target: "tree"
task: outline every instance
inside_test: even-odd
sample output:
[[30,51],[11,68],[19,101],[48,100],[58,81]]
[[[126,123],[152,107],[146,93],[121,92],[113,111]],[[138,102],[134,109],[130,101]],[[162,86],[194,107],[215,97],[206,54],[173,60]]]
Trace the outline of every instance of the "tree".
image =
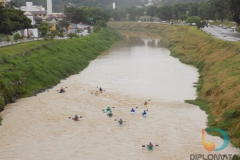
[[188,16],[198,16],[198,11],[199,3],[190,3],[188,9]]
[[78,37],[78,35],[74,33],[69,33],[68,36],[71,40],[73,37]]
[[174,5],[172,9],[173,14],[175,19],[178,20],[179,20],[179,16],[182,15],[186,15],[187,9],[187,5],[185,4],[181,4],[183,3],[175,5]]
[[49,27],[47,23],[43,22],[39,25],[38,24],[38,29],[40,37],[44,37],[47,36],[48,30],[49,32]]
[[172,17],[172,7],[170,6],[164,6],[159,8],[158,17],[162,19],[160,20],[169,20],[169,22]]
[[61,20],[61,22],[60,20],[58,24],[59,30],[66,30],[67,31],[70,24],[69,22],[65,20]]
[[82,31],[83,33],[83,29],[81,28],[76,28],[75,32],[78,36]]
[[12,35],[12,33],[18,30],[20,30],[28,28],[32,28],[31,21],[31,20],[24,15],[22,11],[16,9],[8,8],[4,8],[0,6],[0,16],[1,14],[0,23],[0,33],[2,33],[8,35]]
[[225,9],[227,5],[225,4],[225,0],[212,0],[213,5],[214,4],[216,11],[215,16],[218,20],[219,19],[223,21],[227,16],[226,15],[226,9]]
[[147,15],[152,17],[156,16],[156,11],[157,13],[158,7],[155,5],[150,5],[152,6],[148,7],[147,11]]
[[230,14],[229,18],[234,21],[239,25],[240,23],[240,15],[239,17],[240,13],[240,1],[238,0],[228,0],[229,4],[230,13],[229,16]]
[[10,1],[6,3],[6,7],[9,8],[15,9],[13,8],[16,7],[17,7],[17,2],[11,1]]

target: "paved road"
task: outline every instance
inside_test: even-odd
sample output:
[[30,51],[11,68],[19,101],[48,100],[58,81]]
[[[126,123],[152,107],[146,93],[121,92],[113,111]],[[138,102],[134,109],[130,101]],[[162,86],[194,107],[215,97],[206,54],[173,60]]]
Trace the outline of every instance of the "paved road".
[[233,32],[232,33],[230,28],[226,29],[221,28],[223,27],[216,26],[212,26],[211,24],[211,26],[203,28],[203,32],[204,31],[212,35],[217,38],[230,41],[240,41],[240,33],[235,31]]

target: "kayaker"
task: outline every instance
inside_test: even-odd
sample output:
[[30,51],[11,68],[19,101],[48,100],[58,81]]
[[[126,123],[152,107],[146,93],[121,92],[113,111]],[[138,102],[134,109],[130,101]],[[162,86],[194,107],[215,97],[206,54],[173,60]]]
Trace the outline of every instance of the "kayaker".
[[131,112],[135,112],[134,107],[133,109],[132,107]]
[[144,103],[144,105],[147,105],[148,104],[146,100]]
[[108,116],[111,117],[113,115],[111,111],[110,112],[109,114],[108,112]]
[[64,88],[63,90],[62,86],[59,92],[60,93],[64,92]]
[[142,115],[146,115],[147,114],[145,110],[144,111],[142,114]]
[[73,119],[74,120],[78,120],[79,119],[78,115],[75,115]]
[[123,122],[122,118],[120,118],[119,122],[118,120],[119,124],[120,124],[124,123]]
[[96,91],[95,93],[96,97],[98,95],[98,91]]
[[153,146],[152,142],[149,142],[148,146],[149,148],[153,148]]
[[109,107],[105,110],[110,111],[111,111],[111,108]]

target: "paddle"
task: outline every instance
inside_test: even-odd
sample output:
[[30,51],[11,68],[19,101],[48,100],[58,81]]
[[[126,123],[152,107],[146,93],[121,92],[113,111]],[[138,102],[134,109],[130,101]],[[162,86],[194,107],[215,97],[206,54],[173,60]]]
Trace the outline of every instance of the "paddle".
[[[114,119],[114,121],[117,121],[117,119]],[[122,121],[125,122],[126,124],[126,121]],[[118,122],[119,122],[119,121],[118,120]]]
[[[142,147],[148,147],[150,145],[142,145]],[[155,146],[158,147],[160,145],[156,144]],[[154,146],[154,145],[153,144],[153,146]]]
[[[81,118],[82,118],[82,116],[78,117]],[[69,119],[71,118],[70,116]]]

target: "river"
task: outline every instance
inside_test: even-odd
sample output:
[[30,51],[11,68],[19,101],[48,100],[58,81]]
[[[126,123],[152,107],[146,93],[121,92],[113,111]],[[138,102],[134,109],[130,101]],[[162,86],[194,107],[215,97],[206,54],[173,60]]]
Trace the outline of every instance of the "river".
[[[190,154],[216,154],[213,152],[209,152],[204,149],[202,145],[202,136],[201,129],[206,127],[207,115],[196,106],[184,103],[185,99],[196,99],[196,90],[193,86],[198,79],[197,69],[191,66],[180,63],[178,59],[171,57],[168,49],[166,49],[161,41],[156,39],[126,36],[124,40],[120,42],[91,62],[87,68],[78,74],[69,77],[50,90],[32,97],[18,99],[15,103],[7,105],[4,111],[0,113],[3,118],[2,125],[0,128],[0,159],[10,160],[29,159],[40,160],[69,159],[110,160],[168,160],[172,159],[181,160],[190,159]],[[205,140],[214,142],[216,146],[221,146],[224,141],[220,138],[207,135]],[[216,153],[227,154],[239,153],[240,151],[228,145],[225,149]],[[107,108],[108,106],[112,107],[113,117],[109,117],[102,110]],[[141,145],[147,145],[150,141],[154,144],[159,144],[151,151]],[[104,89],[103,93],[95,97],[94,93],[100,86]],[[77,122],[70,119],[76,114],[83,117]],[[56,91],[63,86],[67,92],[60,94]],[[148,109],[148,116],[144,118],[141,114],[144,109]],[[115,121],[121,118],[125,121],[122,126]],[[138,107],[135,114],[130,114],[130,109]],[[149,101],[148,107],[143,105],[144,101]]]

